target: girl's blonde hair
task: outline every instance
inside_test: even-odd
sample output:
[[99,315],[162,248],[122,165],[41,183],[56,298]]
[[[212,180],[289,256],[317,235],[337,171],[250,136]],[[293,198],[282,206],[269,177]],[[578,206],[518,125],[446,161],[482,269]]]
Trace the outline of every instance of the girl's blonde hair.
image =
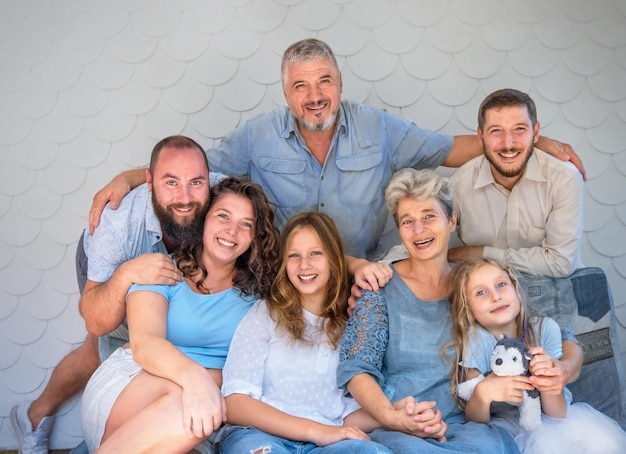
[[[474,272],[487,265],[491,265],[506,272],[515,288],[520,304],[520,311],[516,318],[517,328],[516,336],[523,340],[527,346],[537,345],[540,340],[530,321],[535,322],[538,318],[530,314],[525,302],[516,273],[511,267],[497,260],[481,257],[464,260],[457,264],[448,275],[447,284],[452,322],[453,340],[444,346],[443,354],[451,362],[453,369],[451,384],[451,391],[460,408],[464,410],[465,402],[457,395],[457,385],[466,380],[462,361],[469,347],[471,333],[474,328],[479,325],[472,313],[468,303],[469,297],[467,290],[468,281]],[[454,349],[454,356],[447,353],[448,349]]]
[[280,237],[279,253],[280,263],[276,278],[272,286],[268,303],[269,312],[273,320],[277,322],[279,328],[290,335],[294,340],[307,342],[304,336],[306,324],[303,314],[301,298],[299,293],[288,278],[286,269],[287,265],[289,244],[296,233],[306,228],[311,229],[319,238],[329,263],[330,273],[322,316],[326,318],[324,329],[329,342],[334,348],[338,347],[344,332],[348,316],[347,312],[349,289],[347,268],[344,251],[340,236],[332,219],[327,214],[316,212],[304,212],[294,216],[288,221],[283,230]]

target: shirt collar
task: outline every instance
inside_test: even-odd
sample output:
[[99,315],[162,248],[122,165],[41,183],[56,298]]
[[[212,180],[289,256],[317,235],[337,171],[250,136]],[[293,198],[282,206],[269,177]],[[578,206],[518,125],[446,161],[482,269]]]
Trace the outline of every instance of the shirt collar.
[[152,199],[147,207],[146,212],[146,227],[147,231],[152,232],[162,241],[162,229],[159,221],[155,213],[153,204]]

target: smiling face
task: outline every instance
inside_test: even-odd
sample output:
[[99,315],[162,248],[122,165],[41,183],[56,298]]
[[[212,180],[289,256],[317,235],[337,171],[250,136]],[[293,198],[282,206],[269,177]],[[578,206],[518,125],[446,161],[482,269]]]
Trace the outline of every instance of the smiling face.
[[482,145],[485,157],[490,163],[492,173],[496,182],[510,190],[521,177],[532,153],[539,134],[539,121],[533,126],[526,106],[505,106],[488,109],[485,113],[485,121],[483,127],[478,129],[477,134]]
[[476,321],[497,338],[503,333],[510,337],[517,337],[517,317],[521,309],[520,300],[514,285],[507,272],[491,264],[485,264],[473,272],[469,277],[466,287],[468,305]]
[[445,256],[447,261],[448,241],[456,226],[456,216],[455,212],[449,220],[445,211],[438,199],[431,197],[424,199],[417,199],[410,197],[406,197],[398,201],[397,208],[397,219],[399,232],[402,242],[407,249],[411,258],[422,260],[428,260]]
[[317,235],[311,227],[303,227],[294,232],[286,248],[286,272],[289,280],[301,296],[302,306],[309,311],[319,314],[324,306],[324,300],[327,294],[327,287],[330,277],[330,266],[326,251]]
[[214,202],[207,214],[204,225],[203,242],[203,255],[208,258],[210,264],[231,264],[249,248],[254,237],[255,216],[252,203],[248,198],[238,194],[226,193]]
[[161,150],[152,172],[147,172],[147,182],[152,193],[152,199],[155,213],[160,223],[166,242],[175,245],[186,243],[192,243],[198,241],[202,232],[202,225],[209,206],[209,180],[208,169],[203,151],[195,148],[165,148]]
[[301,130],[314,131],[328,131],[335,126],[338,111],[340,106],[342,86],[341,74],[336,66],[331,62],[325,59],[318,59],[295,63],[287,67],[283,84],[284,94],[287,104],[298,122]]

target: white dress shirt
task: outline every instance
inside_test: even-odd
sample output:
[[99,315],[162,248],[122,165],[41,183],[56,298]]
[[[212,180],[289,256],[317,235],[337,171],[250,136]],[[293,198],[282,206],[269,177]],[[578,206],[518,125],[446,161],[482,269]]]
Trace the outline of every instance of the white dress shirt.
[[583,182],[581,174],[571,163],[561,161],[535,148],[522,177],[510,191],[495,182],[487,159],[483,156],[476,157],[465,164],[450,177],[454,192],[454,204],[458,217],[458,236],[465,246],[484,246],[484,256],[502,261],[522,272],[553,277],[565,277],[583,266],[581,259],[581,245],[583,222]]

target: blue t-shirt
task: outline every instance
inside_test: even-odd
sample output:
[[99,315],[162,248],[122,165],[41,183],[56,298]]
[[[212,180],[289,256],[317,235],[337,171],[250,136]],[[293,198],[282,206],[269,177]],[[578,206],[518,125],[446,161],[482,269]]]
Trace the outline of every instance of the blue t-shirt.
[[139,291],[148,291],[155,292],[165,297],[169,303],[167,319],[167,332],[166,339],[176,346],[180,351],[206,368],[222,369],[225,362],[232,337],[240,321],[255,301],[255,296],[244,296],[240,294],[238,289],[234,287],[215,294],[200,294],[191,290],[186,282],[182,281],[173,286],[161,285],[132,285],[129,294]]

